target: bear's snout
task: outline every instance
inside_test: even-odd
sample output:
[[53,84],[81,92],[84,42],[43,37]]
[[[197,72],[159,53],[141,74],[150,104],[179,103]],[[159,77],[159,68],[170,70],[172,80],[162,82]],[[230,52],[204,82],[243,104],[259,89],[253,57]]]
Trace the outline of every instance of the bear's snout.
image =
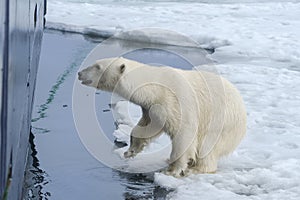
[[84,85],[88,85],[92,84],[93,81],[92,80],[88,80],[85,76],[84,78],[84,73],[82,72],[78,72],[78,79],[83,82],[80,82]]
[[82,72],[78,72],[78,78],[80,79],[82,75]]
[[87,78],[84,77],[84,73],[81,71],[82,72],[78,72],[78,79],[81,81],[85,81],[83,80]]

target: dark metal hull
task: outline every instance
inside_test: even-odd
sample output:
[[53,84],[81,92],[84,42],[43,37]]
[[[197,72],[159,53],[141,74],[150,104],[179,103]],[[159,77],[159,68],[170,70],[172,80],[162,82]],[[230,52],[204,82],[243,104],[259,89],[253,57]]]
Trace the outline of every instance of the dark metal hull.
[[45,0],[0,0],[0,67],[2,72],[0,75],[1,113],[0,122],[1,126],[0,149],[0,199],[4,198],[13,200],[22,198],[22,190],[28,147],[28,141],[30,129],[31,116],[33,101],[34,91],[38,66],[44,24],[45,6]]

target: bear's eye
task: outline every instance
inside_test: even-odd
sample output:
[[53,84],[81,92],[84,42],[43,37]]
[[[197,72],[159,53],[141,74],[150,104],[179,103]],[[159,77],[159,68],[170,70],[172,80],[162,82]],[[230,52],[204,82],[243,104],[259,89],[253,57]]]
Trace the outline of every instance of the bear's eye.
[[95,65],[96,69],[100,70],[100,65],[97,64]]

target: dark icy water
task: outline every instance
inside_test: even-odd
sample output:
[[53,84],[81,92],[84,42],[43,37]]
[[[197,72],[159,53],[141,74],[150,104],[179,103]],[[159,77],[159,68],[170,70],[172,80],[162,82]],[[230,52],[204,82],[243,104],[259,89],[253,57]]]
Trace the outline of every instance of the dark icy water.
[[[35,100],[32,123],[32,133],[30,137],[30,152],[25,189],[25,199],[51,199],[56,200],[75,199],[164,199],[170,191],[153,184],[153,174],[130,174],[117,171],[107,167],[92,157],[82,144],[75,129],[72,112],[72,90],[77,71],[86,55],[101,41],[95,42],[85,39],[82,35],[63,34],[56,32],[46,32],[44,36],[38,77],[35,94]],[[191,69],[191,64],[178,55],[163,50],[159,50],[157,46],[143,45],[132,42],[115,41],[118,47],[127,52],[124,57],[134,59],[146,63],[158,63],[187,69]],[[110,94],[102,92],[96,94],[96,110],[99,122],[107,136],[114,142],[112,134],[115,128],[113,117],[109,107],[110,99]],[[208,62],[198,52],[192,49],[181,48],[180,55],[189,55],[191,60],[202,63]],[[179,48],[175,47],[167,47],[171,51]],[[133,46],[137,50],[131,51]]]

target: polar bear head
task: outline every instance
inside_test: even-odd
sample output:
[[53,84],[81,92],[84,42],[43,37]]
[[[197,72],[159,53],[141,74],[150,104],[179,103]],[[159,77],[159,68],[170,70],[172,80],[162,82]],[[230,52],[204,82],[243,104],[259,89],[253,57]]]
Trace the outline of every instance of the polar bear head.
[[80,82],[84,85],[90,86],[101,90],[108,91],[112,92],[114,89],[116,85],[125,71],[126,67],[126,59],[125,59],[121,57],[116,57],[118,58],[109,58],[98,60],[94,64],[79,72],[78,73],[78,79],[83,82]]

